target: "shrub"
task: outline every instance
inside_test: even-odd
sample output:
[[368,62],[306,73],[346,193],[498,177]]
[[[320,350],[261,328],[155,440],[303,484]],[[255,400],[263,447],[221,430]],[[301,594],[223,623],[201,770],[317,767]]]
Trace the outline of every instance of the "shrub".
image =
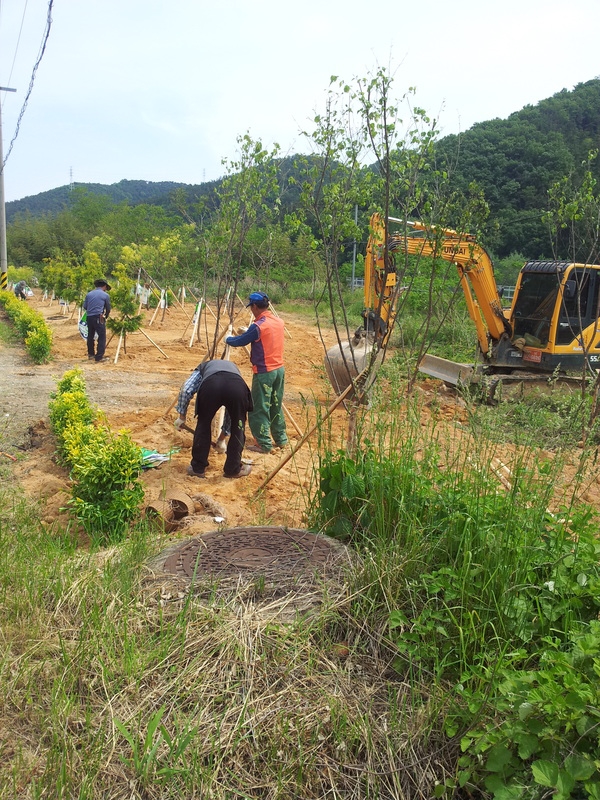
[[57,385],[57,391],[50,403],[50,421],[55,434],[61,459],[70,467],[73,484],[69,504],[75,516],[96,545],[118,542],[122,539],[132,521],[137,517],[144,494],[143,487],[138,479],[142,469],[143,453],[126,432],[114,435],[107,426],[98,423],[98,415],[87,399],[83,374],[78,368],[65,373]]
[[53,431],[57,439],[57,443],[60,456],[68,464],[72,463],[68,454],[73,448],[73,441],[75,436],[81,436],[83,431],[95,421],[97,414],[89,402],[84,389],[74,386],[73,389],[60,392],[50,402],[50,420]]
[[76,516],[94,543],[100,545],[120,541],[132,521],[137,517],[145,493],[138,479],[142,466],[142,451],[124,431],[115,436],[110,431],[100,428],[86,440],[82,440],[79,449],[70,448],[76,459],[71,474],[74,484],[70,504]]
[[17,299],[11,292],[0,292],[0,301],[4,306],[7,314],[19,332],[32,359],[36,363],[46,363],[50,358],[52,339],[52,334],[41,314],[33,309],[24,302]]
[[52,344],[52,334],[49,328],[44,324],[40,325],[32,326],[25,338],[25,344],[28,351],[34,362],[38,364],[48,362]]

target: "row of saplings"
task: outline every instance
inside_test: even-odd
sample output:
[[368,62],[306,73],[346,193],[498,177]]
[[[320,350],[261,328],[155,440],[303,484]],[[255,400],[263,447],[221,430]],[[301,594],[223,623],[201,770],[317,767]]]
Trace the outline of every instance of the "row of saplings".
[[56,438],[59,460],[70,470],[71,484],[70,511],[90,537],[93,544],[100,546],[121,541],[132,522],[138,517],[144,496],[144,488],[139,478],[143,467],[143,453],[126,432],[112,433],[102,414],[91,405],[87,396],[83,373],[78,368],[66,372],[60,380],[50,402],[50,422]]

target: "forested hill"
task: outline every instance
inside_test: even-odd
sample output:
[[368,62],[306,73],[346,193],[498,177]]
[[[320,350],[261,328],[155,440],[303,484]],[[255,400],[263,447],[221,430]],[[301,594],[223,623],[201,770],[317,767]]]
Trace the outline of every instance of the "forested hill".
[[109,185],[90,183],[75,183],[6,203],[6,214],[7,222],[11,222],[17,214],[28,213],[34,216],[58,213],[71,205],[74,194],[80,189],[94,194],[106,196],[115,203],[126,203],[133,206],[143,203],[153,205],[168,206],[172,192],[177,189],[184,189],[188,198],[197,198],[208,193],[216,182],[199,185],[195,185],[173,182],[153,182],[141,180],[123,180],[118,183]]
[[[499,257],[518,252],[534,259],[548,254],[548,233],[541,221],[541,215],[548,207],[548,190],[555,183],[568,176],[578,179],[590,151],[600,149],[600,78],[576,85],[572,91],[564,90],[534,106],[528,106],[504,119],[497,119],[477,124],[463,134],[444,137],[437,144],[438,159],[448,167],[454,188],[466,190],[470,182],[475,182],[483,189],[497,233],[495,241],[489,242]],[[600,163],[597,158],[592,164],[592,173],[600,182]]]
[[[590,151],[600,148],[600,78],[595,78],[569,91],[565,89],[533,106],[527,106],[504,119],[496,119],[476,124],[466,132],[441,138],[436,144],[438,164],[447,168],[453,188],[465,191],[473,181],[482,189],[491,209],[491,224],[486,243],[498,257],[503,257],[515,252],[530,258],[548,257],[548,233],[540,218],[548,206],[548,191],[552,185],[567,176],[578,176]],[[112,185],[77,183],[74,188],[105,196],[117,203],[124,202],[132,206],[144,203],[173,211],[173,193],[178,189],[188,207],[200,198],[211,194],[220,181],[196,185],[167,182],[156,183],[138,180],[124,180]],[[20,211],[37,216],[57,213],[70,206],[77,195],[69,185],[6,204],[7,219],[10,223]],[[286,205],[292,211],[298,195],[287,184]],[[281,161],[280,169],[283,182],[293,160],[289,158]],[[591,167],[600,182],[600,158]]]

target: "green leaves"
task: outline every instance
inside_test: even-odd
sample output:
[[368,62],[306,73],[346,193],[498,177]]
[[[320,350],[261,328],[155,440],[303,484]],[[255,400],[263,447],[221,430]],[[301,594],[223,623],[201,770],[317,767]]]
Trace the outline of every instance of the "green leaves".
[[[591,619],[588,627],[572,633],[568,648],[561,648],[555,640],[546,640],[540,650],[539,669],[529,669],[517,662],[512,669],[501,670],[497,679],[491,679],[489,685],[490,720],[481,722],[463,738],[463,749],[466,755],[461,758],[461,767],[471,770],[474,782],[482,779],[481,758],[485,756],[483,776],[486,787],[499,799],[518,786],[535,785],[553,790],[556,798],[597,797],[600,790],[600,710],[600,690],[595,669],[599,666],[600,622]],[[531,797],[542,798],[543,794],[532,789]]]
[[3,305],[8,315],[24,340],[27,349],[33,361],[38,364],[45,363],[50,360],[52,341],[52,333],[46,324],[42,315],[33,309],[24,301],[19,301],[12,292],[0,291],[0,301]]
[[122,540],[131,522],[138,516],[144,492],[139,476],[142,469],[142,451],[124,430],[115,436],[107,427],[97,423],[97,412],[91,407],[85,392],[85,384],[81,370],[76,369],[65,373],[50,404],[50,419],[61,457],[71,470],[72,489],[69,504],[75,516],[97,546]]
[[502,772],[512,759],[512,754],[509,748],[504,744],[497,744],[492,747],[489,753],[485,766],[488,771],[493,772]]
[[197,728],[187,728],[172,736],[162,722],[167,707],[161,706],[149,719],[145,736],[140,738],[137,733],[126,727],[119,719],[114,719],[115,726],[128,743],[131,749],[131,757],[120,756],[122,762],[130,767],[144,786],[152,781],[165,782],[177,775],[188,771],[184,764],[180,763],[184,754],[197,732]]

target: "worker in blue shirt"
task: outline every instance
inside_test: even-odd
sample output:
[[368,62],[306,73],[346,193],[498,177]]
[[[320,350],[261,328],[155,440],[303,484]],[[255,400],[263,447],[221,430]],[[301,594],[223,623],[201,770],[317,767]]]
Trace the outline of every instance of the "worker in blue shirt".
[[[88,292],[84,300],[83,307],[86,312],[88,329],[87,340],[87,347],[88,359],[98,363],[110,360],[104,357],[106,345],[106,319],[111,311],[111,305],[108,293],[112,288],[105,279],[99,279],[94,282],[95,289]],[[97,348],[95,353],[95,338],[97,334]]]
[[[228,414],[231,433],[226,448],[226,458],[223,470],[224,476],[228,478],[240,478],[250,474],[252,466],[242,463],[242,453],[245,442],[245,425],[248,411],[252,410],[252,400],[250,390],[242,377],[238,367],[230,361],[217,359],[201,363],[191,377],[195,377],[193,384],[197,387],[195,410],[197,421],[193,439],[191,464],[188,468],[188,475],[199,478],[205,478],[211,443],[211,424],[215,413],[224,405]],[[177,407],[180,420],[184,419],[190,399],[190,378],[181,389]]]
[[[188,408],[192,399],[198,392],[201,386],[203,379],[203,373],[201,369],[205,362],[201,362],[195,369],[190,376],[183,384],[180,389],[175,409],[178,415],[174,422],[174,426],[179,430],[186,422]],[[231,422],[229,413],[226,409],[221,431],[217,440],[213,446],[218,453],[225,453],[227,449],[227,439],[231,432]]]

